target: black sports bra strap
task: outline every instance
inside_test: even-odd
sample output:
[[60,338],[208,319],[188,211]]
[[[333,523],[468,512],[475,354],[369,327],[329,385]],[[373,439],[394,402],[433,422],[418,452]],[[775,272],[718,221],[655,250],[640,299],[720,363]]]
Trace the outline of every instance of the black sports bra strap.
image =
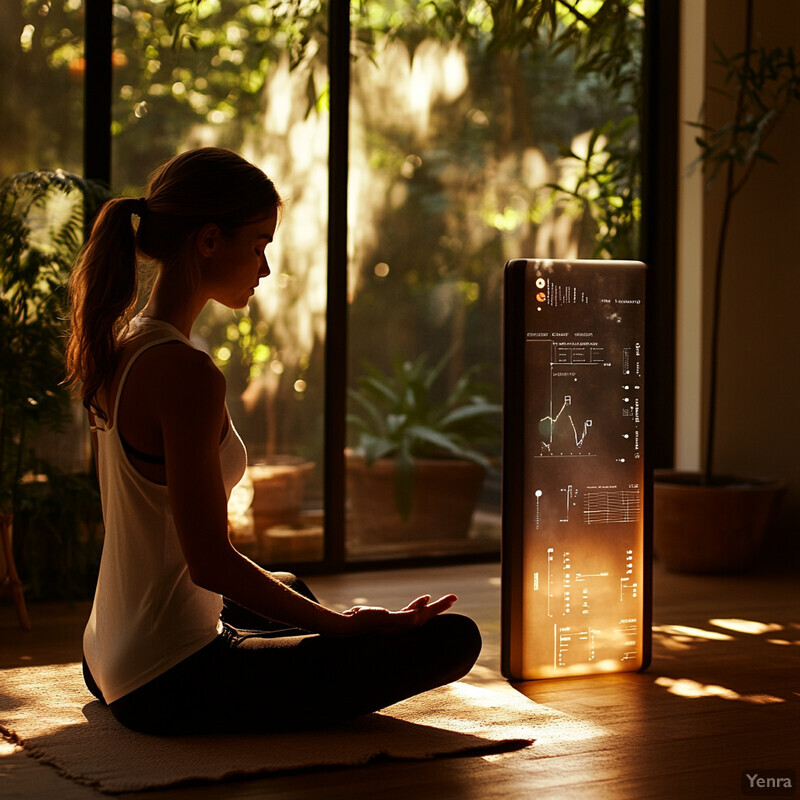
[[120,429],[117,429],[120,441],[127,454],[133,456],[141,461],[150,464],[163,466],[166,462],[164,456],[160,456],[149,454],[137,449],[124,438]]

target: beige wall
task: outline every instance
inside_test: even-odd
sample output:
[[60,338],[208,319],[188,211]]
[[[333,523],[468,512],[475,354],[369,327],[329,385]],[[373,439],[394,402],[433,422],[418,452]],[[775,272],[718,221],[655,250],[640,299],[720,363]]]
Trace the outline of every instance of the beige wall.
[[[759,163],[741,194],[734,201],[723,281],[716,472],[782,477],[790,485],[778,520],[783,536],[800,542],[800,157],[800,100],[796,102],[773,132],[765,148],[779,164]],[[730,55],[744,48],[745,0],[707,0],[707,86],[721,86],[725,75],[715,60],[714,42]],[[800,3],[795,0],[755,0],[753,46],[769,48],[794,46],[800,52]],[[723,180],[705,195],[703,218],[706,311],[704,315],[707,326],[711,273],[721,217]],[[706,91],[706,119],[712,126],[732,117],[732,104],[717,94]]]
[[680,11],[678,139],[678,201],[676,262],[675,345],[675,400],[674,467],[681,471],[693,472],[699,470],[702,460],[701,445],[703,367],[702,348],[697,345],[702,339],[703,301],[703,208],[705,201],[704,178],[696,163],[701,151],[695,140],[698,131],[684,121],[698,119],[704,105],[706,0],[681,0]]

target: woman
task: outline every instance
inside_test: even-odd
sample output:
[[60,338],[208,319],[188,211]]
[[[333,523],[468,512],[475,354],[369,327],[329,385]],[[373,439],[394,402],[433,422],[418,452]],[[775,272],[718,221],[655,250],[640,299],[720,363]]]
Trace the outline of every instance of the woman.
[[[71,381],[79,386],[92,423],[106,532],[96,594],[84,637],[84,674],[88,686],[124,726],[150,733],[269,731],[318,727],[351,718],[461,677],[471,668],[480,650],[480,637],[473,621],[453,613],[440,616],[457,598],[421,596],[398,611],[360,606],[340,614],[319,604],[295,576],[266,571],[231,547],[227,529],[226,500],[246,468],[246,452],[225,408],[225,380],[208,356],[190,344],[191,327],[209,298],[234,309],[246,306],[260,280],[270,274],[265,252],[275,233],[282,202],[272,182],[260,170],[231,151],[203,147],[175,157],[152,175],[145,198],[113,198],[101,208],[71,280],[72,324],[66,357]],[[136,300],[138,261],[149,261],[157,268],[155,281],[142,312],[129,319]]]

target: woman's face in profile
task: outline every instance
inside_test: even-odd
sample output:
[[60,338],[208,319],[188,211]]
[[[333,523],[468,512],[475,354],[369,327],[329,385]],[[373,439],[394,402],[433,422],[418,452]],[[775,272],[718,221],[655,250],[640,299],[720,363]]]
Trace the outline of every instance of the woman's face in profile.
[[211,226],[203,236],[203,244],[205,248],[204,280],[211,298],[230,308],[242,308],[246,306],[261,278],[268,276],[270,272],[265,250],[273,240],[277,223],[277,210],[273,210],[267,217],[237,228],[232,236],[226,236],[217,226]]

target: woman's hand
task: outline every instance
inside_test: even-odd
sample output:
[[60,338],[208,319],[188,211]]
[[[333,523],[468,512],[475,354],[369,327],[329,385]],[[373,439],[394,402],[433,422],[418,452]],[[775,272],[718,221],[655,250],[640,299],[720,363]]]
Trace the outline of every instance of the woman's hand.
[[435,616],[449,609],[458,598],[450,593],[433,602],[430,595],[418,597],[400,610],[392,611],[380,607],[356,606],[341,614],[348,621],[341,632],[346,635],[377,633],[384,634],[401,633],[422,625]]

